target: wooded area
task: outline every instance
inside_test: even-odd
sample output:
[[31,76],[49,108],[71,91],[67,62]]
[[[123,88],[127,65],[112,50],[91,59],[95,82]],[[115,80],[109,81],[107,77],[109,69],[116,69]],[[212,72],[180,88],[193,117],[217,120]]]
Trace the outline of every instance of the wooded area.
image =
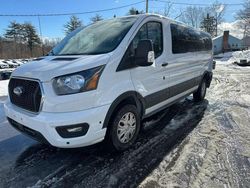
[[26,43],[19,43],[11,40],[7,40],[3,38],[0,38],[0,59],[20,59],[34,57],[38,57],[43,55],[43,54],[45,55],[51,50],[55,43],[53,42],[45,42],[43,45],[43,46],[35,44],[32,48],[32,55],[29,48]]

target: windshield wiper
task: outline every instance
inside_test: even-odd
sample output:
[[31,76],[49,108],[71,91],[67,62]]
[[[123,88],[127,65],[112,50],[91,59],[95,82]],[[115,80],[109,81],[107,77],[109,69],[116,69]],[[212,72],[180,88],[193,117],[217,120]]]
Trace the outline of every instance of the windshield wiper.
[[52,50],[45,56],[55,56],[55,54],[53,50]]
[[71,54],[56,54],[59,56],[64,56],[77,55],[84,55],[86,54],[73,53]]

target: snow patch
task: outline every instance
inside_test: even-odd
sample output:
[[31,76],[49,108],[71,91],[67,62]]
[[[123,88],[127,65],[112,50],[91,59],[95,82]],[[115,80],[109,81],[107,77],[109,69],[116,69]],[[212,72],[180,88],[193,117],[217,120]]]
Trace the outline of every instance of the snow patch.
[[[214,56],[216,63],[217,64],[229,64],[227,65],[234,64],[236,62],[238,62],[242,59],[248,59],[246,60],[250,61],[250,50],[245,50],[243,51],[227,52],[223,54],[224,53],[220,54]],[[250,67],[244,67],[244,69],[246,69],[250,68]],[[220,67],[223,68],[227,68],[225,67]]]
[[[8,94],[8,86],[9,80],[2,80],[4,81],[0,81],[0,97],[5,96],[9,95]],[[1,101],[1,97],[0,99]]]

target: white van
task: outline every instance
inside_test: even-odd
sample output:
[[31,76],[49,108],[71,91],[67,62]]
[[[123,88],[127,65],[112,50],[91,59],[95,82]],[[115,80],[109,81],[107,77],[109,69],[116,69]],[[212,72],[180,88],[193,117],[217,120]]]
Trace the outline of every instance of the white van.
[[86,27],[80,28],[70,34],[46,56],[28,64],[23,65],[14,71],[9,82],[9,98],[5,105],[5,111],[10,124],[23,133],[39,140],[61,148],[70,148],[86,146],[105,140],[114,148],[118,150],[125,150],[134,143],[141,127],[141,120],[152,115],[191,94],[198,101],[203,100],[212,79],[212,69],[213,61],[211,36],[204,32],[199,31],[167,18],[157,15],[146,14],[142,15],[130,16],[101,21]]

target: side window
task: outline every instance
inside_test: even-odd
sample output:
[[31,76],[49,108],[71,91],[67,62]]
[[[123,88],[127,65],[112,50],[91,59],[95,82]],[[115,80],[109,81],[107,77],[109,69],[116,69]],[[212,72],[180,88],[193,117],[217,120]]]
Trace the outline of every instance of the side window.
[[174,54],[181,53],[193,52],[200,51],[210,51],[212,48],[212,43],[211,38],[208,34],[204,32],[198,31],[194,29],[182,26],[181,25],[171,24],[172,47],[172,51]]
[[172,42],[172,51],[174,54],[177,53],[185,53],[186,51],[186,47],[187,47],[185,43],[185,42],[187,39],[188,38],[187,33],[184,27],[181,27],[177,25],[173,24],[171,24],[171,28]]
[[139,41],[144,39],[148,39],[152,41],[156,58],[160,56],[162,54],[163,50],[163,39],[162,28],[162,24],[158,22],[148,22],[142,26],[136,35],[132,42],[132,46],[133,50],[131,51],[135,51],[137,47]]
[[163,50],[163,41],[162,28],[162,24],[158,22],[149,22],[148,24],[147,22],[148,35],[148,39],[152,40],[155,54],[155,57],[159,57],[162,54]]
[[148,36],[147,31],[147,26],[148,25],[144,24],[137,33],[133,40],[131,44],[131,47],[129,48],[133,48],[129,50],[131,50],[131,55],[133,56],[135,55],[135,51],[140,40],[148,39],[147,38],[147,34]]
[[155,58],[159,57],[162,54],[163,50],[163,41],[162,24],[159,22],[148,22],[141,27],[134,38],[130,44],[123,57],[117,69],[117,71],[119,71],[135,67],[134,60],[135,54],[138,44],[140,40],[148,39],[152,41],[154,49],[155,54]]

